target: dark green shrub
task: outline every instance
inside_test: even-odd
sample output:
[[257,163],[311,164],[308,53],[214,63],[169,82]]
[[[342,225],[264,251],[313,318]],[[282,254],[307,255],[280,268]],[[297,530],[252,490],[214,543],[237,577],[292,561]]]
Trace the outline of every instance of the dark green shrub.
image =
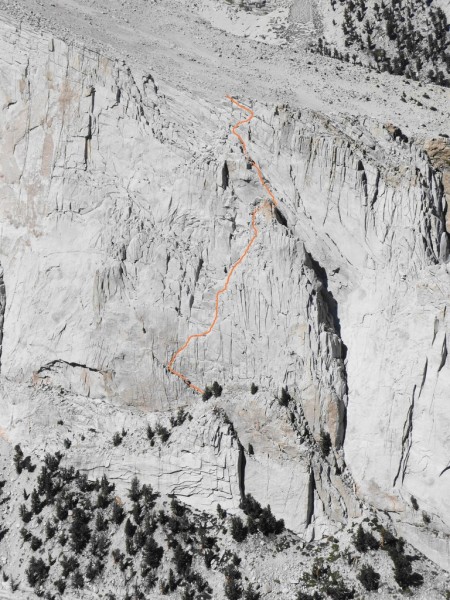
[[368,591],[374,591],[378,590],[380,581],[380,575],[369,565],[362,565],[362,566],[357,576],[357,578],[361,583],[364,588]]
[[214,551],[207,549],[204,554],[204,559],[205,565],[208,570],[210,569],[212,565],[212,561],[214,560],[215,556]]
[[124,510],[121,505],[114,501],[113,504],[111,518],[113,522],[117,525],[121,524],[125,516],[125,514]]
[[67,450],[68,449],[71,447],[72,443],[68,438],[65,438],[63,444],[64,442],[64,446]]
[[[236,567],[240,564],[241,560],[236,554],[235,554],[231,563],[227,565],[223,571],[223,574],[227,577],[231,579],[241,579],[242,577],[241,573]],[[238,559],[236,562],[236,558]]]
[[68,515],[68,510],[64,503],[63,503],[62,499],[60,499],[56,502],[55,506],[55,510],[56,516],[58,520],[63,521],[67,519]]
[[54,536],[56,532],[56,528],[54,524],[50,521],[48,520],[45,527],[46,537],[48,539],[52,539]]
[[63,555],[60,561],[61,566],[62,570],[62,575],[65,579],[79,567],[79,562],[74,555],[69,556]]
[[287,390],[288,389],[283,387],[282,386],[281,393],[279,400],[279,404],[284,407],[288,406],[289,402],[291,399],[291,397]]
[[153,537],[147,537],[143,550],[142,561],[144,565],[151,569],[157,569],[161,562],[164,552],[163,548],[157,545],[157,544]]
[[95,522],[95,529],[100,532],[106,531],[108,528],[108,522],[103,513],[104,512],[98,511]]
[[223,387],[216,381],[214,381],[212,385],[212,392],[215,397],[219,397],[222,395]]
[[112,501],[110,494],[115,488],[114,484],[110,484],[108,480],[104,474],[100,483],[100,488],[99,493],[97,497],[97,501],[96,506],[103,509],[107,508]]
[[30,541],[32,537],[32,534],[24,527],[20,529],[20,534],[23,540],[26,542]]
[[137,549],[134,543],[134,538],[126,537],[125,541],[125,545],[126,553],[131,556],[132,556],[136,555],[137,551]]
[[80,490],[80,491],[84,493],[94,491],[94,490],[99,491],[100,489],[100,484],[97,478],[96,482],[89,481],[87,475],[85,474],[80,475],[77,470],[75,477],[77,480],[77,486]]
[[89,581],[93,581],[100,574],[104,567],[103,563],[98,559],[94,561],[91,560],[88,565],[86,569],[86,577]]
[[132,478],[129,491],[128,490],[128,495],[132,502],[136,502],[140,499],[141,495],[141,488],[139,480],[136,476]]
[[259,503],[248,493],[241,503],[241,508],[249,518],[248,521],[249,530],[255,531],[255,525],[264,535],[279,534],[283,532],[285,527],[283,519],[278,520],[274,517],[269,506],[263,509]]
[[99,559],[102,559],[106,557],[109,549],[110,544],[110,540],[108,538],[105,533],[96,533],[91,537],[90,550],[91,555]]
[[261,514],[262,510],[261,504],[248,493],[241,502],[240,506],[246,515],[251,517],[255,519],[255,520],[259,518]]
[[332,582],[326,582],[324,586],[324,590],[329,597],[333,600],[352,600],[355,595],[355,590],[347,587],[341,577]]
[[171,416],[170,421],[172,427],[175,427],[183,425],[183,424],[190,415],[183,409],[185,408],[179,408],[176,417]]
[[151,426],[149,425],[148,424],[146,434],[147,432],[147,437],[150,441],[152,446],[154,445],[154,441],[155,433]]
[[193,589],[189,586],[186,586],[183,591],[182,593],[181,600],[194,600],[195,598],[195,589]]
[[24,523],[29,523],[32,517],[32,512],[28,511],[25,504],[21,504],[19,508],[19,514]]
[[42,508],[42,504],[40,500],[38,492],[34,488],[31,494],[31,511],[36,515],[37,515],[41,512]]
[[39,538],[33,535],[31,538],[30,543],[31,549],[34,551],[38,550],[42,545],[42,540]]
[[44,561],[40,558],[31,557],[26,573],[27,579],[30,586],[35,587],[43,584],[47,579],[50,567],[44,563]]
[[413,572],[411,563],[414,559],[413,557],[404,555],[404,541],[400,538],[395,545],[393,544],[388,547],[387,550],[394,565],[394,577],[398,585],[403,589],[407,589],[411,587],[417,587],[423,584],[423,578],[421,574]]
[[174,515],[178,517],[182,517],[185,514],[186,510],[185,506],[183,506],[174,496],[171,501],[171,510]]
[[370,531],[365,531],[361,525],[359,525],[356,533],[353,537],[352,540],[355,547],[359,552],[364,553],[368,550],[375,550],[379,548],[379,543]]
[[133,540],[133,542],[138,552],[144,546],[146,538],[147,537],[144,531],[140,529],[138,529],[135,534]]
[[153,535],[157,528],[158,523],[157,519],[154,515],[153,513],[148,515],[147,515],[145,519],[144,518],[143,529],[145,536],[145,537]]
[[311,595],[311,594],[305,592],[299,591],[296,596],[296,600],[322,600],[323,596],[316,591]]
[[125,558],[125,555],[117,548],[111,552],[111,554],[115,563],[118,564],[122,562]]
[[249,534],[253,535],[257,533],[258,529],[258,522],[252,516],[248,516],[247,519],[247,526]]
[[66,584],[64,580],[60,579],[59,579],[55,581],[54,584],[60,594],[63,595],[65,591],[66,587]]
[[68,539],[64,532],[63,532],[59,535],[58,540],[59,544],[64,547],[67,542]]
[[69,531],[71,539],[71,543],[73,550],[77,553],[81,553],[84,549],[89,541],[91,536],[91,532],[88,523],[90,518],[87,512],[79,508],[74,508],[73,513],[72,522],[69,528]]
[[381,546],[384,550],[388,550],[392,547],[398,546],[398,544],[404,545],[403,540],[399,540],[388,530],[383,527],[380,528],[381,542]]
[[128,518],[125,524],[125,529],[124,527],[125,535],[128,538],[133,538],[134,535],[136,531],[136,526],[131,522],[129,518]]
[[20,445],[16,445],[14,449],[15,451],[13,459],[17,474],[21,474],[23,468],[22,463],[22,462],[24,455],[22,450],[21,449]]
[[411,504],[414,510],[416,511],[420,508],[419,507],[417,500],[414,496],[411,496]]
[[162,444],[163,443],[167,442],[170,436],[170,433],[166,427],[158,423],[156,426],[156,432],[159,436],[161,440]]
[[255,590],[254,589],[251,583],[245,590],[243,596],[244,600],[260,600],[261,596],[261,594]]
[[143,484],[141,492],[141,498],[145,511],[151,510],[155,507],[157,498],[160,496],[159,492],[155,492],[150,484]]
[[248,453],[250,456],[254,455],[254,449],[252,444],[250,442],[248,445]]
[[78,570],[77,570],[73,573],[72,578],[72,584],[75,589],[79,589],[84,588],[84,579],[80,571]]
[[119,446],[122,442],[122,436],[119,434],[121,433],[116,432],[113,437],[113,444],[115,447]]
[[173,559],[177,573],[181,575],[185,575],[190,569],[192,562],[192,555],[188,552],[182,549],[181,546],[177,545],[174,551],[174,555]]
[[263,535],[267,536],[271,534],[281,534],[284,530],[284,519],[277,520],[272,513],[269,505],[263,509],[259,518],[259,529]]
[[167,587],[169,592],[174,592],[177,588],[179,583],[172,569],[170,569],[167,583]]
[[56,473],[59,467],[61,460],[63,456],[60,452],[56,452],[54,455],[47,453],[44,459],[45,466],[46,466],[51,473]]
[[253,383],[252,382],[250,390],[252,395],[255,395],[258,391],[258,386],[257,386]]
[[220,519],[225,519],[227,515],[226,511],[222,508],[220,504],[217,504],[217,512]]
[[57,490],[55,490],[53,480],[53,475],[51,471],[45,466],[43,466],[38,476],[37,481],[37,491],[40,496],[46,496],[48,500],[51,500],[54,496]]
[[203,578],[201,574],[191,571],[186,577],[187,582],[194,585],[199,593],[201,594],[204,592],[210,597],[211,592],[212,594],[212,589],[209,585],[208,581]]
[[239,516],[232,516],[231,519],[231,534],[234,540],[239,543],[243,542],[247,538],[248,530]]
[[225,595],[228,600],[239,600],[242,596],[243,592],[242,587],[239,581],[235,579],[227,577],[225,583],[224,589]]
[[202,395],[202,400],[205,402],[209,400],[213,395],[213,394],[212,390],[208,387],[206,387]]
[[320,441],[319,443],[322,454],[324,457],[328,456],[332,447],[331,437],[329,433],[325,431],[322,430],[320,436]]
[[133,507],[132,512],[133,518],[136,524],[139,525],[142,521],[142,509],[139,503],[135,503]]

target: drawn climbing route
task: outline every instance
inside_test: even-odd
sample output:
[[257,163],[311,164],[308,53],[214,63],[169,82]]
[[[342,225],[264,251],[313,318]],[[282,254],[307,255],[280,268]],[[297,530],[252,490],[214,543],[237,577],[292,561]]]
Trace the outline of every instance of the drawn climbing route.
[[[237,261],[232,266],[228,274],[223,287],[215,294],[215,307],[213,319],[210,326],[204,331],[189,336],[184,344],[178,348],[171,358],[167,366],[168,371],[179,378],[191,388],[198,393],[203,394],[204,390],[194,384],[184,375],[173,368],[175,362],[181,353],[185,351],[193,340],[209,335],[213,330],[219,318],[219,304],[220,296],[225,293],[228,289],[231,278],[236,270],[246,258],[259,233],[256,223],[256,219],[259,212],[266,206],[266,202],[257,206],[252,214],[251,221],[251,228],[253,235]],[[268,195],[274,207],[278,205],[273,193],[265,180],[260,167],[256,162],[251,159],[248,153],[246,143],[242,137],[237,131],[239,127],[250,122],[255,116],[254,111],[240,103],[235,99],[230,96],[226,96],[232,103],[242,110],[249,114],[246,118],[237,122],[231,129],[232,133],[237,137],[241,145],[244,156],[250,166],[256,170],[259,179],[262,186]]]

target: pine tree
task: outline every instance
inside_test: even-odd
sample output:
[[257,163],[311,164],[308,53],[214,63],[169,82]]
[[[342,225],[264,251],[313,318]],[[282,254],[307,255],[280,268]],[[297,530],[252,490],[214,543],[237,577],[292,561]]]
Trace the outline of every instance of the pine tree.
[[56,528],[49,519],[46,523],[45,532],[46,530],[46,538],[48,539],[52,539],[54,536],[56,532]]
[[190,569],[192,561],[192,555],[188,552],[182,549],[180,545],[177,545],[174,551],[174,561],[177,572],[182,575],[186,575],[186,574]]
[[34,488],[31,494],[31,509],[32,513],[36,515],[40,513],[42,509],[42,505],[39,496],[38,492]]
[[28,568],[26,572],[28,582],[32,587],[36,587],[43,584],[47,579],[50,567],[44,563],[44,561],[40,558],[31,557],[30,562]]
[[248,530],[239,516],[233,516],[231,519],[231,534],[234,540],[240,543],[242,542],[247,538]]
[[26,523],[30,522],[32,516],[32,512],[28,511],[25,504],[21,504],[19,508],[19,512],[20,516],[24,523]]
[[113,522],[117,525],[121,524],[125,516],[124,510],[120,504],[119,504],[115,501],[113,504],[112,513],[111,517]]
[[145,543],[143,550],[142,560],[144,565],[151,569],[157,569],[160,565],[164,552],[163,548],[157,545],[157,544],[153,537],[148,537]]
[[69,530],[71,538],[71,544],[73,549],[77,554],[83,551],[90,539],[91,535],[90,529],[88,525],[89,517],[86,512],[76,507],[73,512],[73,518]]
[[235,579],[231,578],[227,578],[225,584],[224,589],[225,595],[228,600],[239,600],[242,596],[243,591],[240,582]]
[[108,522],[103,513],[104,512],[98,511],[95,522],[95,529],[100,532],[108,529]]
[[129,498],[134,502],[136,502],[140,499],[141,491],[139,479],[135,476],[131,481],[131,485],[130,489],[128,493]]
[[16,471],[20,475],[22,471],[22,462],[24,455],[22,450],[21,449],[20,445],[16,445],[15,448],[15,452],[14,456],[13,461],[15,465]]
[[72,580],[72,584],[74,588],[79,589],[84,588],[84,579],[80,571],[78,570],[73,573]]

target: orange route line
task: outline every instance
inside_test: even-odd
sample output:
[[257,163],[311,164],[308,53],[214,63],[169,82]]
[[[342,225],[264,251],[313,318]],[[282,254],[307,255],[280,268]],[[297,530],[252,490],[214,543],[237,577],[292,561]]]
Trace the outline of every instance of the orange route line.
[[[264,204],[258,206],[252,213],[251,227],[253,231],[253,235],[238,260],[232,266],[230,270],[223,286],[215,295],[215,309],[213,321],[207,330],[189,336],[186,341],[172,356],[167,366],[168,371],[179,378],[191,388],[202,395],[205,391],[195,385],[184,375],[174,369],[173,366],[178,357],[190,344],[192,340],[209,335],[214,328],[218,320],[219,314],[219,297],[227,291],[231,279],[235,271],[247,256],[259,233],[256,223],[256,218],[259,211],[263,208]],[[265,181],[261,169],[258,164],[249,157],[246,143],[242,137],[237,131],[238,128],[245,124],[250,122],[255,116],[254,111],[240,103],[235,99],[230,96],[225,96],[235,105],[249,114],[246,118],[237,122],[232,128],[232,132],[238,139],[243,150],[244,155],[251,166],[255,168],[261,184],[269,196],[272,203],[276,208],[278,203],[268,184]]]

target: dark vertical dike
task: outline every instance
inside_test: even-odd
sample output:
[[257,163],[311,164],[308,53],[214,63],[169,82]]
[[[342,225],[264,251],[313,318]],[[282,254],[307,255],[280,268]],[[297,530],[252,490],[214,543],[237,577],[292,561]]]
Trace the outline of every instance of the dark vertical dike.
[[311,524],[314,513],[314,501],[315,481],[314,474],[311,466],[309,481],[308,490],[308,501],[307,510],[306,523],[306,527]]
[[245,472],[246,460],[244,448],[240,442],[239,443],[238,470],[238,480],[241,499],[242,503],[245,499]]
[[1,368],[2,350],[3,334],[4,318],[6,303],[6,294],[4,281],[3,270],[0,265],[0,370]]
[[222,187],[225,191],[226,190],[229,184],[229,171],[228,166],[226,161],[225,160],[222,169]]
[[91,149],[91,143],[93,132],[93,118],[95,103],[95,88],[91,88],[91,106],[90,113],[88,119],[88,131],[85,137],[85,146],[84,153],[85,171],[88,167],[88,162]]

